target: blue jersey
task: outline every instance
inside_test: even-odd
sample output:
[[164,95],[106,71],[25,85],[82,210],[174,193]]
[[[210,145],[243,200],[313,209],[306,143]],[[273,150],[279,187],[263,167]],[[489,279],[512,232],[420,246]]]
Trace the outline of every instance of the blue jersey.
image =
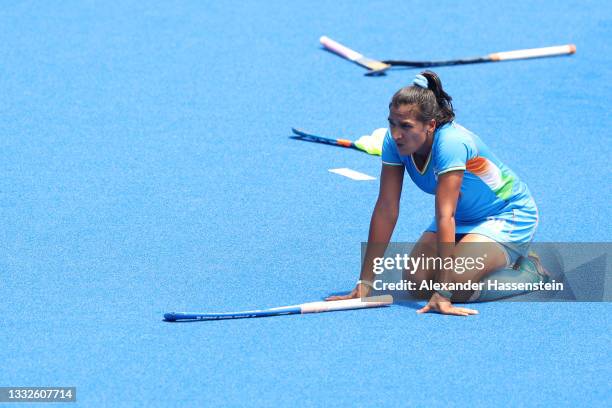
[[382,154],[383,163],[387,165],[403,165],[413,181],[423,191],[430,194],[435,194],[439,175],[452,171],[463,170],[464,176],[456,209],[455,218],[458,223],[471,223],[481,221],[500,214],[512,212],[514,209],[535,208],[535,204],[527,187],[516,175],[513,171],[502,163],[481,140],[478,136],[453,121],[436,130],[431,150],[423,169],[418,169],[412,156],[401,156],[388,130],[383,143]]

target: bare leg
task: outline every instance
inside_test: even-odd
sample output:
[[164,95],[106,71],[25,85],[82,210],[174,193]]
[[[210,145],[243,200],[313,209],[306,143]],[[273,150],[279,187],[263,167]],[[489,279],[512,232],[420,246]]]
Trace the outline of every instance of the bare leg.
[[[433,258],[438,256],[437,247],[437,234],[432,232],[424,232],[415,245],[410,254],[410,258],[427,257]],[[435,270],[422,267],[414,271],[410,270],[404,270],[403,279],[416,283],[416,287],[418,288],[422,281],[434,280]],[[432,296],[432,291],[412,291],[409,295],[422,299],[427,299]]]
[[[506,253],[501,244],[485,236],[478,234],[466,234],[455,247],[453,253],[455,261],[461,259],[466,260],[470,259],[474,260],[479,259],[481,260],[477,267],[473,267],[469,268],[465,267],[461,268],[455,267],[455,271],[451,275],[446,277],[448,282],[464,283],[468,281],[475,282],[480,282],[487,276],[498,269],[508,267]],[[473,291],[462,291],[453,293],[453,301],[466,301],[472,295]]]
[[[453,252],[454,258],[473,259],[482,258],[482,268],[465,268],[458,273],[458,268],[440,281],[449,282],[478,282],[497,269],[505,267],[507,262],[505,251],[501,247],[499,243],[485,236],[477,234],[466,234],[461,239],[458,244],[454,245]],[[437,234],[432,232],[424,232],[411,252],[410,258],[438,258]],[[434,280],[437,270],[430,268],[425,268],[423,264],[422,267],[414,271],[404,270],[403,279],[415,282],[417,289],[422,282]],[[471,295],[473,291],[462,291],[453,296],[453,300],[466,301]],[[428,299],[433,293],[429,291],[417,291],[410,293],[413,297]]]

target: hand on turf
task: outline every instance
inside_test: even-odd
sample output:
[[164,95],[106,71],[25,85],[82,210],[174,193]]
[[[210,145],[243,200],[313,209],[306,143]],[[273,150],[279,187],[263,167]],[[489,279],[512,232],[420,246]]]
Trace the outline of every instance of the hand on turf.
[[344,300],[357,298],[366,297],[369,295],[371,289],[369,286],[362,284],[358,284],[348,295],[332,296],[328,297],[324,300],[329,301]]
[[479,314],[477,310],[466,308],[460,307],[456,307],[451,304],[450,300],[435,292],[432,296],[427,305],[417,311],[418,314],[426,313],[432,311],[442,314],[454,315],[461,316],[466,316]]

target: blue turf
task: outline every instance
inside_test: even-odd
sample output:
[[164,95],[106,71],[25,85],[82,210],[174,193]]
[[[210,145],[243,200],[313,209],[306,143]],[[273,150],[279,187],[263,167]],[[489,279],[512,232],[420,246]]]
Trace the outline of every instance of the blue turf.
[[[478,133],[529,185],[542,212],[538,241],[610,241],[610,95],[612,7],[606,2],[547,2],[518,1],[501,7],[484,1],[439,3],[435,11],[427,1],[313,2],[33,2],[5,5],[0,12],[2,65],[0,111],[0,240],[1,386],[77,386],[79,405],[263,405],[519,405],[600,405],[611,397],[610,304],[558,304],[506,303],[477,305],[481,315],[467,319],[415,314],[414,305],[398,305],[386,309],[233,321],[173,324],[161,322],[162,313],[173,310],[229,311],[285,305],[321,299],[326,294],[350,289],[358,274],[360,249],[378,189],[377,182],[356,182],[328,172],[329,168],[346,167],[378,176],[380,160],[356,151],[288,139],[292,126],[324,134],[354,138],[386,125],[387,104],[394,91],[409,82],[417,70],[396,70],[381,78],[364,78],[363,69],[319,48],[318,37],[325,34],[376,58],[439,59],[574,42],[579,50],[573,57],[442,68],[436,69],[454,100],[459,122]],[[433,200],[406,183],[396,240],[416,240],[433,214]]]

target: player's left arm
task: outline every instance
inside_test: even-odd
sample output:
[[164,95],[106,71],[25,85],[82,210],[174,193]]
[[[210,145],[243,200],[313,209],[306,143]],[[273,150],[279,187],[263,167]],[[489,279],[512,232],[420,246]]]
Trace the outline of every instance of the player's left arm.
[[[436,193],[436,218],[438,230],[437,234],[438,248],[438,255],[443,259],[453,255],[455,239],[455,213],[463,179],[464,170],[453,170],[438,176],[438,181]],[[447,314],[463,316],[473,315],[479,313],[475,310],[461,307],[452,306],[450,299],[435,291],[427,305],[417,311],[420,313],[425,313],[431,311],[436,311],[443,314]],[[449,282],[449,280],[443,276],[454,271],[449,271],[441,270],[438,275],[437,282]]]
[[439,175],[435,198],[435,204],[436,218],[438,229],[437,235],[438,245],[440,249],[439,255],[444,257],[452,255],[452,248],[455,241],[455,213],[460,192],[464,174],[464,170],[455,170]]
[[439,255],[444,257],[452,255],[452,251],[455,243],[455,214],[466,167],[466,163],[472,157],[473,152],[468,140],[460,135],[451,137],[447,137],[441,140],[438,144],[438,148],[435,150],[434,163],[437,169],[437,182],[435,206],[436,221],[438,227],[437,238],[439,251]]

